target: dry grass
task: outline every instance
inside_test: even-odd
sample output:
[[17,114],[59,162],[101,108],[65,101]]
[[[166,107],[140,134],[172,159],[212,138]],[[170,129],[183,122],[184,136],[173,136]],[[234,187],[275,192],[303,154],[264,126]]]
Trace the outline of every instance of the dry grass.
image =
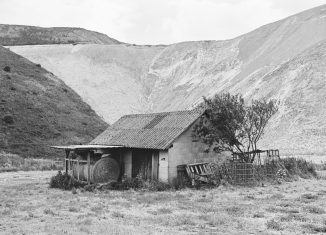
[[1,153],[0,151],[0,172],[8,172],[21,170],[25,171],[38,170],[62,170],[63,168],[63,161],[57,161],[50,159],[41,159],[23,158],[20,156],[16,154],[7,153],[2,151]]
[[14,172],[0,173],[0,189],[2,193],[0,199],[0,234],[32,234],[35,230],[42,234],[107,234],[110,227],[110,234],[179,234],[279,234],[324,233],[326,229],[326,219],[325,212],[326,200],[326,180],[305,179],[279,185],[268,185],[264,187],[236,187],[232,186],[201,190],[189,189],[178,191],[155,192],[117,191],[82,192],[78,189],[76,194],[66,191],[48,188],[49,178],[54,172]]

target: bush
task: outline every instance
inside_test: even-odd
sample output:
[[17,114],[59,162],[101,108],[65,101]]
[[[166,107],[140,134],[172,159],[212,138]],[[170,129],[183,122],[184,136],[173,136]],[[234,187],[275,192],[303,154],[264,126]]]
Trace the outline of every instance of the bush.
[[121,190],[127,190],[132,189],[136,190],[153,191],[163,191],[168,190],[174,188],[169,184],[165,183],[155,180],[145,180],[143,179],[139,176],[138,176],[134,178],[124,178],[119,182],[112,182],[108,184],[104,187],[102,187],[102,189]]
[[11,72],[11,70],[10,66],[5,66],[3,69],[3,71],[7,72]]
[[285,158],[281,160],[282,163],[290,176],[294,176],[297,175],[303,178],[316,177],[317,177],[317,174],[316,169],[313,163],[312,163],[300,158],[296,158],[290,157],[292,158]]
[[13,116],[9,114],[5,115],[2,119],[6,124],[13,124],[14,122]]
[[77,181],[67,173],[62,174],[62,172],[60,171],[58,171],[57,175],[51,177],[50,182],[49,184],[50,188],[57,188],[67,190],[71,190],[71,189],[85,186],[86,182],[85,184]]

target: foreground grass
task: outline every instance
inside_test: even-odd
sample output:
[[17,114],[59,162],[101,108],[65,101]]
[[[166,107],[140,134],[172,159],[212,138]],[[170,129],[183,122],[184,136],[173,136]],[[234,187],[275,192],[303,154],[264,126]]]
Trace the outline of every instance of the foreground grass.
[[54,189],[49,189],[47,183],[54,172],[14,172],[0,174],[0,234],[141,234],[206,234],[297,234],[304,233],[309,234],[326,232],[326,180],[302,180],[283,184],[249,188],[239,187],[220,187],[216,189],[196,190],[188,189],[180,191],[156,192],[115,191],[95,192],[81,192],[77,190],[77,195],[71,192]]

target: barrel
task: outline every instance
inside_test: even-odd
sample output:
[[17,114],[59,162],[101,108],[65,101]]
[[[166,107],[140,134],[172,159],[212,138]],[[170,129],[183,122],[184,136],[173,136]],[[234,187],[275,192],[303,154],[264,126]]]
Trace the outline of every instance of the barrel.
[[[112,181],[117,181],[120,175],[120,166],[118,162],[114,159],[110,157],[104,157],[97,161],[93,164],[90,165],[90,181],[93,183],[104,183]],[[87,181],[88,177],[88,165],[86,164],[79,164],[79,168],[77,164],[74,164],[73,169],[73,176],[78,179],[78,171],[79,173],[79,179],[83,181]]]

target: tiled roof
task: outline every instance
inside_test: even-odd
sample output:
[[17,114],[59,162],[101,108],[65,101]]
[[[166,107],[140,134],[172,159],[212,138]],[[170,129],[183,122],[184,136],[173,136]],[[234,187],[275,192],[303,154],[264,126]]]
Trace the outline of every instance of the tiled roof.
[[100,145],[120,145],[125,147],[155,149],[167,149],[177,137],[181,134],[203,114],[198,110],[192,110],[190,111],[180,111],[160,113],[144,114],[136,114],[123,116],[106,130],[89,143],[91,144]]

